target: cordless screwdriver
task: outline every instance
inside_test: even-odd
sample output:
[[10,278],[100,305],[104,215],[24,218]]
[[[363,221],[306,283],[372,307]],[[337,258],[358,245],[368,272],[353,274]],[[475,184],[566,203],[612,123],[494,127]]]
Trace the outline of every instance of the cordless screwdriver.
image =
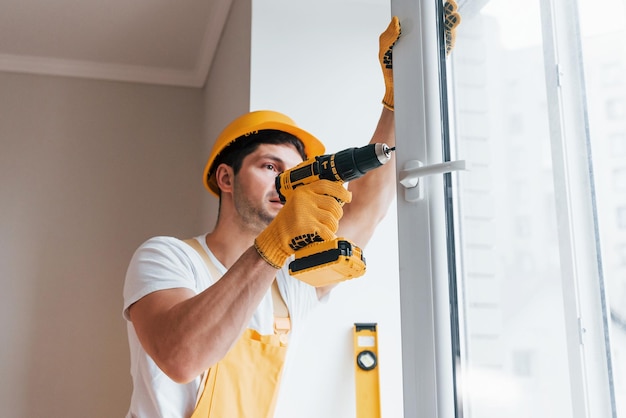
[[[359,178],[368,172],[388,162],[391,158],[391,152],[396,148],[391,148],[383,143],[375,143],[358,148],[349,148],[336,153],[314,157],[303,162],[295,167],[285,171],[276,177],[276,189],[280,199],[283,203],[287,201],[297,187],[320,180],[328,180],[338,182],[346,182]],[[295,252],[295,260],[289,264],[290,274],[315,287],[323,286],[362,276],[366,270],[366,263],[361,249],[345,238],[336,238],[330,241],[313,242]]]

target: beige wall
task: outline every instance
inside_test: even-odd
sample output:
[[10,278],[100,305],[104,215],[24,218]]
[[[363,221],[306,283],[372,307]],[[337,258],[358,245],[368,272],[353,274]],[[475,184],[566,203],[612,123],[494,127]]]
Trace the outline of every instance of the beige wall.
[[125,322],[121,317],[123,279],[132,253],[141,242],[154,235],[192,236],[214,224],[216,203],[202,188],[201,175],[209,144],[227,120],[249,108],[249,0],[236,2],[206,89],[188,89],[76,79],[0,73],[0,278],[3,288],[0,294],[0,375],[0,408],[2,417],[122,417],[127,411],[131,390]]
[[202,188],[197,178],[200,168],[202,91],[116,83],[24,75],[0,74],[0,278],[3,284],[0,321],[2,331],[0,401],[3,417],[120,417],[125,413],[130,392],[125,324],[121,316],[123,282],[126,266],[136,246],[153,234],[189,235],[196,230]]

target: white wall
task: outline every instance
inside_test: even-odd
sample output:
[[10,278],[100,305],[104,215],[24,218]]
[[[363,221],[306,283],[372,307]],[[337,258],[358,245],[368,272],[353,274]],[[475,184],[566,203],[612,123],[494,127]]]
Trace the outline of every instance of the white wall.
[[[253,1],[252,23],[251,109],[275,109],[290,115],[299,125],[317,135],[325,142],[328,152],[335,152],[348,147],[365,145],[370,139],[381,111],[384,86],[378,60],[378,36],[388,25],[390,18],[389,4],[383,1],[308,2],[306,6],[287,0]],[[286,375],[276,418],[354,417],[356,412],[352,331],[355,322],[378,322],[379,348],[383,416],[392,417],[402,416],[402,392],[396,220],[395,203],[365,251],[368,268],[366,276],[342,284],[334,290],[330,302],[310,319],[308,336],[299,345],[292,348],[289,371]]]

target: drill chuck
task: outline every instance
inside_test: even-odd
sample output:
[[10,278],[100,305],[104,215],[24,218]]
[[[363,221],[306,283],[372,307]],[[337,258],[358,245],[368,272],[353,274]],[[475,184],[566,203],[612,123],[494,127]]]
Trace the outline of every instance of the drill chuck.
[[335,180],[337,176],[344,182],[359,178],[369,171],[382,165],[391,159],[391,149],[385,144],[377,143],[358,148],[349,148],[327,157],[334,158],[334,173],[336,177],[330,180]]
[[306,161],[295,167],[280,174],[276,179],[276,187],[281,201],[285,202],[287,198],[296,187],[319,180],[326,180],[346,182],[359,178],[371,170],[381,166],[390,160],[392,149],[382,143],[376,143],[357,148],[349,148],[334,154],[322,155]]

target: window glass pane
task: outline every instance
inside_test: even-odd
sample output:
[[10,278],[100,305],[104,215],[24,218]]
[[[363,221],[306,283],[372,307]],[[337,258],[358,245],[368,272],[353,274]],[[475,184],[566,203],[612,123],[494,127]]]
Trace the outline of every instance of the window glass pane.
[[[581,31],[589,117],[589,133],[592,150],[604,277],[608,302],[610,306],[610,332],[614,385],[618,416],[626,418],[626,79],[626,50],[624,40],[626,36],[626,2],[622,0],[606,0],[601,3],[591,0],[580,0]],[[607,19],[607,10],[611,17]]]
[[469,161],[470,171],[459,175],[457,254],[459,258],[458,278],[462,320],[463,401],[465,416],[473,418],[562,417],[572,416],[564,316],[560,274],[555,205],[540,13],[538,1],[513,2],[503,0],[465,1],[452,66],[452,90],[456,157]]
[[608,139],[610,151],[609,157],[616,158],[622,158],[626,157],[626,129],[625,131],[614,133],[608,134]]

